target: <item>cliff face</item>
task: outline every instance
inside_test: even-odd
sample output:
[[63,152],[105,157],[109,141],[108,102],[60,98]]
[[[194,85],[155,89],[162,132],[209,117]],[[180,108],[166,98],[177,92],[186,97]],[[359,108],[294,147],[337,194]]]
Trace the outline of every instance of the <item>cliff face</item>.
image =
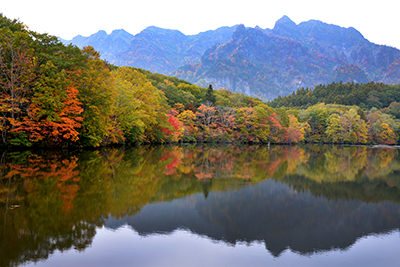
[[365,83],[371,81],[382,82],[390,84],[398,84],[400,75],[399,69],[400,51],[391,47],[376,45],[367,41],[355,28],[343,28],[313,20],[297,25],[285,16],[277,22],[272,30],[263,30],[259,28],[246,28],[242,25],[238,26],[232,37],[228,42],[213,46],[205,52],[200,63],[189,66],[183,66],[173,73],[177,77],[201,84],[213,83],[216,88],[227,88],[232,91],[257,96],[266,99],[272,99],[280,95],[286,95],[301,87],[311,87],[336,81]]

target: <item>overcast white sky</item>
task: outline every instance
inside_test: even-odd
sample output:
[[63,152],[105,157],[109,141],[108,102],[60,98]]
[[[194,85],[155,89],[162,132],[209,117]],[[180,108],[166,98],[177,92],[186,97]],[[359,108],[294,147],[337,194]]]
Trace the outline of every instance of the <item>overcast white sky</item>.
[[366,0],[362,1],[346,0],[325,1],[321,0],[277,0],[273,1],[239,0],[224,1],[216,0],[202,0],[198,1],[182,0],[115,0],[111,1],[73,0],[66,1],[48,0],[0,0],[0,13],[11,19],[19,19],[35,31],[55,35],[68,40],[77,35],[88,36],[100,30],[104,30],[108,33],[115,29],[124,29],[132,34],[136,34],[150,25],[163,28],[179,30],[185,34],[194,34],[224,26],[231,26],[242,23],[247,27],[273,28],[276,21],[284,15],[289,16],[296,24],[313,19],[345,27],[353,27],[360,31],[368,40],[374,43],[392,46],[400,49],[400,16],[398,0]]

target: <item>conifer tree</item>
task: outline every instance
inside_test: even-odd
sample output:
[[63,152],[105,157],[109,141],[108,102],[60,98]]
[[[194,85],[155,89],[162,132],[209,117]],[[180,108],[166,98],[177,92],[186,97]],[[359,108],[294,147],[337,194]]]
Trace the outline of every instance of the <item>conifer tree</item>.
[[213,89],[211,83],[208,88],[206,94],[205,99],[206,103],[208,101],[212,103],[214,105],[216,101],[216,97]]

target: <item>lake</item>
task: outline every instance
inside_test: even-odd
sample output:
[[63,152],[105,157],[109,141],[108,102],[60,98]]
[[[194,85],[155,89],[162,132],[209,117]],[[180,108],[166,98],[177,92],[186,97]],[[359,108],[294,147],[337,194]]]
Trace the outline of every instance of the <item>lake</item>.
[[317,145],[287,146],[183,145],[179,146],[156,146],[73,151],[14,151],[0,152],[0,266],[237,266],[400,266],[400,151],[393,148]]

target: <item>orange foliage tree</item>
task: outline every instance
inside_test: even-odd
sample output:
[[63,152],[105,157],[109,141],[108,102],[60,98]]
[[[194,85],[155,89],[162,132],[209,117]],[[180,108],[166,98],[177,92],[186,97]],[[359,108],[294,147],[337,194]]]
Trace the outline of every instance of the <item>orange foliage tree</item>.
[[28,110],[28,116],[16,123],[16,128],[12,131],[27,134],[30,142],[35,142],[42,141],[48,145],[53,146],[58,145],[63,142],[64,146],[68,144],[67,140],[74,142],[78,140],[78,130],[81,126],[82,118],[80,114],[83,112],[82,105],[78,99],[78,91],[74,85],[67,80],[67,74],[64,72],[57,72],[56,67],[49,61],[43,68],[43,73],[33,90],[34,94],[32,101]]

